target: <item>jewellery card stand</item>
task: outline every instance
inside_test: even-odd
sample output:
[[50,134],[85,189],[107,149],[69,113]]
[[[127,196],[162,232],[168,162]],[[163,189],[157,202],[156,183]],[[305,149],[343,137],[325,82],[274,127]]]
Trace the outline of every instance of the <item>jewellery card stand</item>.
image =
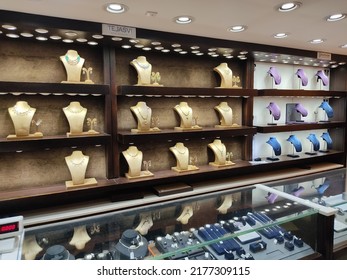
[[[65,81],[60,82],[63,83],[75,83],[79,84],[83,83],[90,84],[94,84],[94,83],[90,78],[90,74],[92,74],[92,67],[83,67],[85,60],[84,58],[80,57],[80,56],[76,50],[68,50],[65,55],[60,56],[60,59],[64,66],[66,71],[67,76],[67,80]],[[81,81],[81,73],[86,74],[86,78],[85,82]]]
[[223,129],[228,128],[237,128],[241,126],[235,123],[232,123],[233,117],[233,113],[232,108],[226,103],[228,102],[221,102],[219,105],[214,107],[214,108],[218,113],[220,117],[220,123],[219,125],[215,125],[215,128],[219,128]]
[[72,179],[73,180],[67,181],[65,183],[67,189],[72,188],[89,186],[93,186],[97,185],[97,180],[94,178],[85,178],[86,171],[89,161],[89,156],[85,156],[81,151],[75,151],[69,156],[65,157],[65,160],[71,175]]
[[131,107],[130,109],[133,113],[135,116],[137,120],[137,128],[135,129],[131,129],[132,134],[133,133],[144,133],[157,132],[161,131],[156,125],[152,128],[150,127],[152,123],[155,125],[160,121],[156,118],[152,118],[152,108],[148,107],[146,103],[142,101],[141,101],[136,104],[136,105]]
[[193,164],[189,164],[189,152],[188,148],[185,147],[184,144],[179,142],[180,143],[176,143],[176,145],[172,147],[170,147],[170,150],[174,155],[176,159],[177,163],[177,166],[170,168],[174,171],[179,173],[199,170],[199,168]]
[[143,161],[142,162],[143,155],[142,151],[138,150],[136,146],[131,146],[126,150],[122,152],[122,153],[128,164],[129,168],[128,172],[125,175],[127,179],[134,179],[148,177],[152,177],[155,175],[147,169],[148,170],[142,171],[141,169]]
[[295,149],[293,144],[292,147],[292,153],[287,155],[289,157],[293,158],[297,158],[300,156],[297,154],[295,154]]
[[23,139],[42,138],[43,134],[40,132],[36,132],[32,134],[30,132],[30,128],[33,123],[33,117],[36,111],[36,108],[32,108],[26,101],[18,101],[14,106],[8,109],[9,114],[12,120],[15,130],[15,134],[11,134],[7,136],[8,141],[9,140]]
[[181,120],[180,127],[174,127],[175,130],[182,131],[199,130],[203,129],[197,123],[197,117],[194,117],[196,123],[193,126],[193,112],[186,102],[181,102],[181,103],[175,106],[174,109],[180,117]]
[[312,155],[310,156],[316,155],[318,154],[314,151],[313,146],[313,145],[311,142],[311,145],[310,152],[305,152],[306,155]]

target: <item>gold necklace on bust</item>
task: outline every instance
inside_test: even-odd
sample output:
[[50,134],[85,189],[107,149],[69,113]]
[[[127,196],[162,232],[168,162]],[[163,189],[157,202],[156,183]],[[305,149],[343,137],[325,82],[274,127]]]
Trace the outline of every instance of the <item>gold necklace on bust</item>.
[[182,106],[178,105],[180,106],[178,106],[180,110],[183,114],[183,115],[187,117],[186,118],[188,121],[188,117],[190,114],[190,108],[187,108],[187,112],[186,114],[182,108]]
[[147,121],[149,114],[149,107],[147,107],[147,112],[146,116],[142,115],[140,108],[137,107],[137,112],[138,110],[139,114],[143,120],[145,125],[146,124],[149,123]]
[[28,108],[24,111],[22,111],[18,110],[18,106],[16,104],[13,108],[12,106],[12,111],[15,115],[20,116],[27,116],[29,113],[30,111],[31,113],[32,109],[31,107]]
[[225,147],[222,143],[221,146],[221,150],[218,146],[218,144],[214,144],[214,145],[220,153],[222,157],[224,153],[224,150],[227,150],[223,148],[225,148]]
[[124,151],[131,157],[136,158],[139,153],[139,150],[136,151],[136,154],[132,155],[129,151],[129,150]]
[[65,109],[67,109],[67,111],[71,112],[69,113],[77,114],[82,112],[84,108],[82,107],[75,107],[75,108],[71,106],[69,106]]
[[75,166],[79,166],[83,164],[85,160],[85,157],[83,157],[81,161],[80,159],[80,162],[75,162],[71,157],[70,162]]
[[174,147],[178,152],[178,153],[182,154],[182,155],[186,153],[186,148],[184,147],[183,149],[185,150],[183,152],[178,149],[177,146],[174,146]]

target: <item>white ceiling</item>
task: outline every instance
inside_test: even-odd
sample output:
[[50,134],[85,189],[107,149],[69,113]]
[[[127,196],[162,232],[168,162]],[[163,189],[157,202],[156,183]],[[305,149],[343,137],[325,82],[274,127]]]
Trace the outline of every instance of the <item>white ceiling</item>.
[[[327,52],[343,55],[347,55],[347,49],[338,47],[347,43],[347,18],[337,22],[328,22],[324,19],[329,15],[336,13],[347,13],[347,0],[299,0],[302,4],[300,8],[291,12],[281,13],[276,10],[276,6],[288,1],[284,0],[162,0],[58,0],[0,0],[0,9],[67,18],[105,23],[116,24],[149,29],[238,41],[256,43],[300,49]],[[122,3],[128,6],[129,10],[123,14],[111,14],[105,11],[105,4],[111,2]],[[181,15],[189,15],[195,18],[193,23],[186,25],[179,25],[173,22],[173,18]],[[246,32],[232,33],[227,31],[228,27],[239,24],[248,25]],[[276,39],[271,36],[280,32],[289,32],[290,36],[283,39]],[[324,43],[315,45],[307,42],[317,38],[327,39]],[[155,16],[146,15],[147,11],[156,12]]]

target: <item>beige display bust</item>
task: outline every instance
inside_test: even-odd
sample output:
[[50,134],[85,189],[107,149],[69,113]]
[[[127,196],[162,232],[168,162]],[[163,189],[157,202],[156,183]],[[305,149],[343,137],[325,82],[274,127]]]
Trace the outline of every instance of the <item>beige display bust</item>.
[[221,205],[217,208],[217,211],[221,214],[226,214],[229,208],[231,208],[233,201],[233,199],[232,194],[230,194],[222,196],[222,201]]
[[136,85],[143,86],[147,86],[151,85],[151,78],[152,70],[152,66],[147,60],[145,56],[138,56],[137,58],[132,60],[130,63],[136,70],[138,75],[138,81]]
[[234,128],[239,127],[239,125],[235,123],[233,123],[233,112],[231,106],[230,108],[227,102],[221,102],[220,104],[214,107],[215,109],[218,113],[220,117],[220,125],[217,125],[214,127],[219,128]]
[[222,63],[213,69],[220,75],[221,79],[220,89],[221,88],[232,88],[233,86],[233,81],[232,70],[229,68],[227,63]]
[[36,240],[36,236],[35,235],[31,235],[29,236],[25,236],[22,249],[22,255],[25,260],[35,260],[37,255],[43,250],[43,248],[39,246]]
[[143,153],[135,146],[131,146],[126,150],[122,152],[122,153],[127,162],[129,167],[128,171],[125,175],[128,179],[132,179],[146,177],[150,177],[154,176],[154,174],[147,170],[143,171],[141,171],[143,157]]
[[72,238],[69,244],[76,247],[76,249],[81,250],[85,248],[86,243],[88,243],[91,239],[92,238],[88,235],[87,230],[85,225],[80,226],[74,227],[74,233]]
[[152,108],[148,107],[146,103],[142,101],[141,101],[136,104],[136,105],[131,107],[130,110],[133,112],[137,119],[137,128],[135,129],[131,129],[131,132],[138,133],[143,133],[156,131],[160,131],[161,130],[157,127],[151,128],[152,112]]
[[85,59],[81,58],[77,51],[73,50],[68,50],[65,55],[60,56],[60,60],[61,60],[65,68],[67,75],[67,79],[66,81],[62,81],[62,83],[81,83],[81,74],[83,65],[85,61]]
[[227,154],[226,147],[218,138],[211,143],[207,145],[213,152],[215,156],[215,160],[214,162],[210,162],[209,165],[216,167],[224,167],[233,165],[236,164],[232,162],[227,160]]
[[187,102],[181,102],[173,108],[176,111],[180,118],[180,127],[176,127],[173,129],[182,131],[189,130],[200,130],[203,128],[195,124],[193,126],[193,111],[191,107],[190,108]]
[[180,173],[183,172],[199,170],[197,166],[189,164],[189,151],[187,147],[185,147],[183,143],[179,142],[172,147],[170,147],[170,151],[172,152],[176,159],[176,166],[171,168],[173,170]]
[[32,122],[33,117],[36,111],[36,109],[31,107],[30,106],[26,101],[19,101],[12,107],[8,108],[8,111],[13,123],[15,131],[15,135],[8,135],[7,138],[8,140],[22,138],[40,138],[44,136],[41,132],[37,132],[33,134],[30,134],[30,129]]
[[189,220],[193,215],[194,214],[194,210],[192,206],[193,205],[185,205],[180,215],[179,216],[176,220],[184,225],[188,224]]
[[83,132],[83,127],[85,120],[87,112],[87,109],[81,106],[81,104],[77,101],[72,101],[67,107],[63,108],[63,111],[68,121],[70,128],[70,132],[67,133],[67,137],[75,136],[79,136],[92,135],[98,134],[100,133],[92,129],[86,132]]
[[138,225],[135,229],[137,231],[142,235],[146,235],[151,227],[153,226],[153,220],[151,211],[146,213],[141,213],[140,216],[140,221]]
[[75,151],[69,156],[65,157],[65,160],[71,175],[72,179],[71,181],[66,181],[65,183],[67,188],[72,188],[86,186],[90,186],[97,185],[97,182],[95,178],[85,178],[86,171],[89,161],[89,156],[85,156],[81,151]]

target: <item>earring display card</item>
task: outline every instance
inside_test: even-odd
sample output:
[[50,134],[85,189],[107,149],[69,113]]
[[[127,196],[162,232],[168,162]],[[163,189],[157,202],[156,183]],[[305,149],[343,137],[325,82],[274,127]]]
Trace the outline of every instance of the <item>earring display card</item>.
[[290,123],[303,122],[302,118],[301,120],[301,115],[295,108],[296,103],[287,103],[286,106],[286,123]]

